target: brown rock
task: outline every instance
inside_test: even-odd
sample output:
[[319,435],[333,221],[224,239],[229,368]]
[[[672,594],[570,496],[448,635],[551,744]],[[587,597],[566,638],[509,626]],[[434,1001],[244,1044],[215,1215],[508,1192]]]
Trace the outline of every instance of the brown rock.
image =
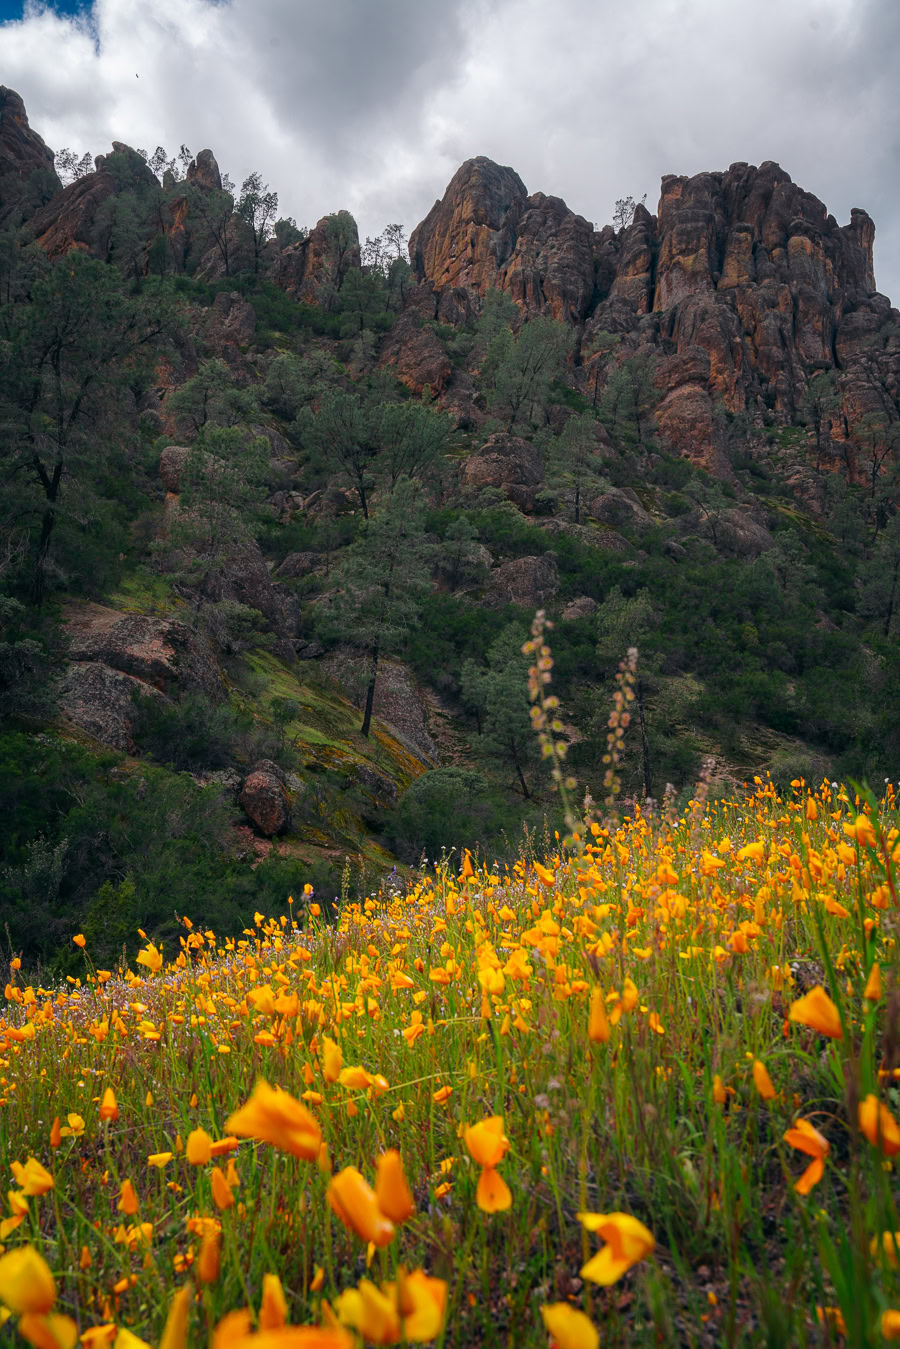
[[604,524],[619,527],[646,529],[652,527],[653,522],[651,517],[641,505],[635,494],[629,489],[621,489],[611,487],[591,501],[588,508],[589,514]]
[[513,253],[518,223],[525,209],[527,194],[524,184],[512,169],[499,166],[485,156],[465,161],[451,181],[442,199],[436,202],[422,223],[413,231],[409,241],[410,259],[417,279],[431,281],[436,289],[467,287],[482,295],[491,286],[497,285],[501,266]]
[[121,670],[92,661],[72,663],[68,666],[60,694],[60,707],[67,720],[109,748],[130,752],[135,748],[132,736],[136,694],[157,699],[164,703],[169,701],[156,687]]
[[254,826],[268,838],[284,833],[289,828],[291,820],[290,799],[287,791],[285,775],[272,761],[265,760],[255,765],[245,779],[239,795],[240,805]]
[[159,467],[160,476],[168,492],[175,494],[180,493],[181,481],[185,466],[190,456],[192,450],[188,447],[172,445],[164,448],[161,453]]
[[[49,194],[62,189],[54,166],[54,155],[37,133],[30,128],[24,104],[18,93],[0,84],[0,224],[18,224],[32,213]],[[44,184],[35,184],[34,175],[45,176]]]
[[202,149],[191,162],[186,173],[186,180],[190,185],[212,191],[220,191],[222,187],[222,181],[220,171],[215,157],[210,149]]
[[208,643],[180,621],[137,614],[126,614],[100,605],[88,603],[73,605],[66,614],[66,631],[70,642],[69,655],[76,662],[101,664],[128,675],[169,696],[191,691],[201,692],[215,701],[224,696],[225,691],[220,672]]
[[330,304],[334,295],[340,288],[348,270],[360,267],[361,259],[356,222],[348,212],[344,211],[320,219],[307,237],[283,250],[274,261],[273,280],[280,288],[309,304]]
[[111,156],[96,156],[96,170],[71,183],[32,216],[28,224],[29,233],[51,258],[63,256],[74,248],[105,257],[108,245],[102,231],[98,231],[97,215],[100,207],[123,189],[123,185],[156,186],[157,180],[143,159],[135,150],[121,142],[113,142],[112,152],[126,171],[124,176],[118,171],[114,174],[106,163]]
[[435,301],[422,286],[412,293],[412,303],[408,303],[393,325],[385,340],[379,362],[381,368],[390,368],[399,380],[416,393],[421,393],[427,386],[435,396],[443,393],[453,375],[453,366],[442,344],[429,324],[435,313]]
[[561,615],[562,621],[576,621],[592,617],[598,609],[598,604],[594,599],[588,596],[579,596],[569,602],[562,611]]
[[627,229],[593,231],[557,198],[528,193],[514,172],[481,157],[465,163],[410,240],[411,257],[417,277],[437,292],[437,313],[443,322],[469,321],[473,307],[491,286],[507,290],[525,311],[552,314],[584,327],[575,374],[581,389],[595,402],[615,366],[638,350],[656,355],[663,398],[656,415],[661,443],[722,475],[729,471],[717,434],[713,405],[721,399],[730,413],[749,412],[785,425],[801,415],[808,379],[821,370],[835,370],[841,401],[832,432],[842,460],[861,478],[873,451],[866,428],[874,418],[897,420],[895,393],[900,389],[900,316],[875,289],[872,259],[874,225],[866,212],[854,207],[849,225],[839,226],[820,201],[795,185],[778,163],[734,164],[726,171],[663,179],[657,217],[639,205]]
[[546,553],[536,556],[529,556],[513,559],[502,564],[492,571],[490,583],[490,597],[495,604],[515,604],[525,608],[534,609],[545,606],[553,600],[558,590],[559,580],[557,564],[552,554]]
[[295,552],[287,555],[273,574],[279,579],[292,579],[305,576],[314,570],[321,560],[319,554],[311,552]]
[[203,329],[203,336],[210,347],[219,355],[227,359],[251,345],[255,339],[256,325],[256,313],[252,304],[236,292],[219,292],[207,314]]
[[539,451],[532,443],[502,432],[491,435],[481,448],[465,460],[461,476],[462,485],[466,487],[494,487],[504,489],[510,495],[510,489],[538,487],[543,481],[543,467]]

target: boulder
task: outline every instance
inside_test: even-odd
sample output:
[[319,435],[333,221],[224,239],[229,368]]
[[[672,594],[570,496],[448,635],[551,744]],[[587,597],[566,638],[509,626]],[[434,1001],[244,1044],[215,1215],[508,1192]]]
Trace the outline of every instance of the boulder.
[[262,760],[254,766],[244,780],[239,797],[239,803],[250,821],[261,833],[270,838],[283,833],[289,828],[291,820],[290,799],[287,790],[285,774],[272,761]]
[[67,667],[60,694],[60,707],[67,720],[109,748],[129,752],[134,750],[132,729],[135,712],[134,694],[157,699],[164,703],[169,701],[156,687],[126,672],[102,663],[76,661]]
[[120,142],[113,142],[112,152],[118,160],[115,174],[107,165],[108,156],[97,156],[95,160],[96,170],[73,182],[55,195],[31,217],[28,223],[28,233],[52,259],[65,255],[73,249],[90,252],[96,256],[105,257],[108,245],[104,230],[98,220],[98,212],[107,200],[127,188],[157,186],[157,180],[141,156],[130,147]]
[[218,355],[226,359],[232,358],[254,342],[256,330],[256,313],[251,303],[236,292],[218,292],[203,325],[203,335],[207,344]]
[[186,174],[186,180],[191,186],[200,188],[210,191],[221,191],[222,185],[220,170],[213,152],[209,149],[202,149],[189,165]]
[[491,573],[489,597],[496,605],[514,604],[531,610],[544,607],[553,600],[558,591],[559,579],[556,561],[552,554],[546,553],[540,555],[522,557],[510,560],[495,568]]
[[[433,764],[436,747],[429,733],[425,700],[410,670],[401,662],[394,660],[380,661],[373,711],[376,718],[387,725],[394,735],[420,762]],[[344,689],[359,708],[363,706],[368,682],[369,661],[346,648],[337,648],[322,662],[322,666]]]
[[538,487],[543,481],[543,465],[539,451],[532,443],[502,432],[490,436],[483,446],[468,457],[463,464],[461,482],[464,487],[496,487],[509,492],[509,488]]
[[167,492],[177,495],[180,491],[181,481],[185,466],[191,453],[190,447],[172,445],[164,448],[161,453],[159,465],[159,473]]
[[214,700],[223,698],[226,691],[210,645],[193,630],[178,620],[117,611],[97,604],[74,604],[67,613],[65,622],[71,660],[104,666],[124,674],[168,696],[177,696],[186,692],[200,692]]
[[284,249],[274,260],[273,280],[279,287],[303,302],[317,304],[327,301],[341,286],[349,269],[360,267],[361,259],[357,227],[353,218],[346,210],[320,219],[306,238]]
[[599,607],[595,600],[587,596],[579,596],[568,603],[562,611],[561,615],[562,621],[576,621],[592,617]]
[[313,571],[321,559],[319,553],[309,552],[296,552],[288,554],[274,572],[274,576],[280,580],[304,577]]
[[602,523],[618,528],[623,527],[641,530],[652,527],[653,523],[652,518],[642,506],[633,491],[611,487],[590,501],[588,508],[589,514]]

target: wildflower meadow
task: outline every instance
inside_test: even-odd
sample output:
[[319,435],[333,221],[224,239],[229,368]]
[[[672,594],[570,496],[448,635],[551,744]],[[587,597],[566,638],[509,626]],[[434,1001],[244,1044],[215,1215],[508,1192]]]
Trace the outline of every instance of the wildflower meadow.
[[[85,972],[62,989],[34,986],[12,960],[0,1041],[0,1150],[10,1185],[0,1236],[1,1337],[47,1349],[213,1346],[217,1349],[335,1349],[407,1343],[595,1349],[600,1345],[874,1345],[900,1338],[900,1219],[895,1167],[900,1148],[900,992],[896,980],[900,823],[894,791],[795,780],[787,792],[759,780],[716,800],[702,783],[685,807],[568,808],[566,831],[531,840],[511,866],[465,852],[333,913],[303,884],[279,917],[261,915],[241,934],[197,930],[185,915],[177,950],[146,940],[134,968],[97,969],[81,934]],[[573,799],[547,679],[549,654],[539,626],[531,646],[533,718],[564,803]],[[633,698],[626,661],[610,721],[609,783]]]

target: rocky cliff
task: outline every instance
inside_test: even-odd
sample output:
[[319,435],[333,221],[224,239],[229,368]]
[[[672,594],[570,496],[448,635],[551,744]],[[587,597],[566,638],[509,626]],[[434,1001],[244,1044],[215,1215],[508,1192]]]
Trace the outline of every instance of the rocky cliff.
[[60,187],[54,164],[54,155],[41,138],[30,126],[24,104],[18,93],[0,84],[0,225],[17,224],[47,195]]
[[808,403],[810,379],[823,372],[833,372],[838,399],[832,411],[831,441],[853,475],[864,473],[858,443],[883,437],[900,417],[900,315],[876,289],[873,268],[874,223],[864,210],[853,209],[849,224],[840,226],[819,200],[796,186],[778,163],[734,164],[726,172],[664,177],[656,216],[639,205],[627,228],[596,230],[557,197],[528,193],[516,172],[482,157],[465,162],[410,240],[410,257],[418,280],[436,291],[436,314],[447,323],[468,312],[490,286],[507,291],[527,315],[544,314],[570,322],[578,329],[577,377],[583,391],[595,398],[614,367],[638,351],[653,356],[660,400],[657,415],[661,437],[670,447],[715,468],[718,457],[716,405],[732,414],[749,412],[783,424],[796,420]]

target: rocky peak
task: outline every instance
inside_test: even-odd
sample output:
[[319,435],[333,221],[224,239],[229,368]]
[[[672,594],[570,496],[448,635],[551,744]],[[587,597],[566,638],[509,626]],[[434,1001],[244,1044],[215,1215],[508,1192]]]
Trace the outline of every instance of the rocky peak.
[[884,390],[890,391],[888,415],[900,421],[900,316],[875,289],[873,258],[874,223],[865,211],[853,209],[849,225],[839,226],[820,200],[797,186],[777,162],[734,163],[725,171],[663,177],[657,215],[638,205],[627,228],[595,230],[558,197],[528,193],[516,174],[482,157],[465,162],[410,240],[410,255],[417,278],[434,289],[438,314],[446,321],[470,313],[491,286],[507,291],[526,315],[548,314],[576,325],[581,341],[574,374],[589,393],[596,394],[619,363],[639,350],[654,358],[660,395],[658,419],[663,442],[713,468],[721,467],[714,407],[720,401],[731,414],[746,411],[784,423],[796,420],[813,375],[832,370],[839,388],[842,414],[835,417],[835,436],[850,439],[864,419],[885,413]]
[[483,155],[464,163],[453,177],[442,199],[436,202],[425,219],[411,234],[409,248],[413,270],[419,280],[430,279],[439,290],[447,286],[470,286],[480,291],[498,283],[500,269],[512,253],[517,235],[517,226],[526,207],[527,191],[521,179],[511,168],[499,166]]
[[50,186],[57,189],[61,186],[54,167],[54,155],[40,136],[30,128],[23,100],[16,91],[0,85],[0,223],[5,222],[16,210],[26,192],[29,180],[34,173],[43,172],[50,180]]
[[222,189],[222,181],[218,163],[211,149],[202,149],[191,162],[186,173],[186,181],[193,186],[218,191]]

